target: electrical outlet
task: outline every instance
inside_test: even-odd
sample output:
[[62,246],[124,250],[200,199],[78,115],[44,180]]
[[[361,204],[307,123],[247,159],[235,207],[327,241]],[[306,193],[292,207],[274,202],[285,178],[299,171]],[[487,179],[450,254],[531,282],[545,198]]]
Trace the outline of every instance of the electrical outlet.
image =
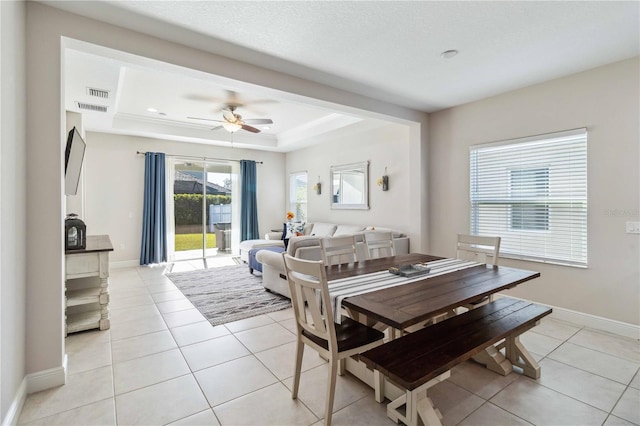
[[636,222],[628,221],[626,223],[626,232],[630,234],[640,234],[640,222]]

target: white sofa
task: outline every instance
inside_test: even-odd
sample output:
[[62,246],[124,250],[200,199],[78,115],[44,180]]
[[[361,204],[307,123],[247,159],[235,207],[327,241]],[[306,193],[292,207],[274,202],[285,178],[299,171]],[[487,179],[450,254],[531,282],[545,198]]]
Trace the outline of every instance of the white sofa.
[[[409,254],[409,238],[400,232],[385,228],[348,225],[342,225],[323,223],[316,223],[305,226],[305,235],[290,237],[286,253],[292,256],[309,260],[321,260],[322,256],[319,239],[329,237],[343,235],[355,235],[359,260],[367,258],[364,236],[364,232],[391,232],[396,254]],[[290,293],[285,274],[284,263],[281,253],[277,253],[265,250],[261,250],[256,254],[256,258],[262,265],[263,286],[270,291],[289,297]]]
[[245,263],[249,263],[249,251],[252,249],[266,247],[284,247],[284,242],[281,237],[282,233],[278,233],[270,232],[265,235],[265,239],[260,239],[246,240],[241,242],[239,246],[240,258]]

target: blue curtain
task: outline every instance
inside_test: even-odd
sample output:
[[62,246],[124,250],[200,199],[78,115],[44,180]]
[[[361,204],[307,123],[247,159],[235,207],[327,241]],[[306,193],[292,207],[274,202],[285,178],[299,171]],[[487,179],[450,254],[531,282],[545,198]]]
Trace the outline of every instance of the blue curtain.
[[165,162],[165,153],[159,153],[147,152],[145,155],[145,177],[143,219],[142,240],[140,258],[140,265],[167,262],[166,214]]
[[240,160],[241,184],[241,202],[240,206],[241,216],[241,241],[255,239],[259,239],[256,190],[256,165],[255,161],[247,160]]

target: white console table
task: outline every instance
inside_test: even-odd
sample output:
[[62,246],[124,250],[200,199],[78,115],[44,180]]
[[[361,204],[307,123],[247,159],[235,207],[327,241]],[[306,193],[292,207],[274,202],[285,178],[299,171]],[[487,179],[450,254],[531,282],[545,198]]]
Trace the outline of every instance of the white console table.
[[70,250],[65,251],[65,297],[66,301],[65,322],[65,336],[69,333],[96,328],[103,330],[110,329],[108,284],[109,270],[109,252],[114,250],[108,235],[100,235],[98,236],[86,236],[86,249]]

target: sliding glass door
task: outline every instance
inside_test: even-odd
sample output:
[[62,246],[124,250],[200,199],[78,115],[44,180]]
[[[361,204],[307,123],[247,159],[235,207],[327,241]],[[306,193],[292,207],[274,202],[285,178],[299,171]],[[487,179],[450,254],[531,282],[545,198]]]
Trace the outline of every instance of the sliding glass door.
[[172,205],[173,241],[173,250],[169,250],[170,260],[181,260],[204,259],[216,256],[229,255],[233,253],[234,217],[234,185],[237,174],[233,163],[222,161],[198,161],[177,158],[173,160],[172,175]]

